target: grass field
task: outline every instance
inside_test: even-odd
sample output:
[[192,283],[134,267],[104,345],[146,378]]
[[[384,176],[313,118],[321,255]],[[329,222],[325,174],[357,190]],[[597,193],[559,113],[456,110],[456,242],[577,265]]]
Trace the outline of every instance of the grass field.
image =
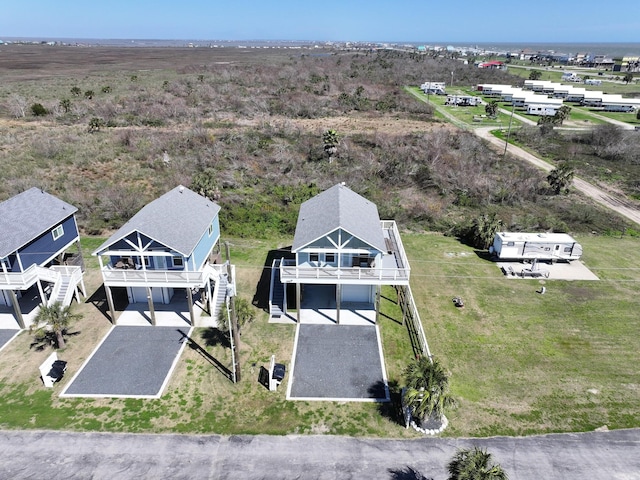
[[[640,347],[637,288],[640,278],[639,239],[588,236],[579,239],[585,250],[584,261],[602,281],[546,281],[546,295],[535,294],[542,281],[505,279],[497,267],[470,248],[447,236],[413,233],[402,236],[412,265],[412,288],[432,351],[450,371],[453,393],[461,406],[451,414],[446,436],[475,436],[592,430],[603,425],[613,428],[637,427],[640,390],[637,373],[637,353]],[[76,307],[84,314],[60,357],[70,362],[67,377],[50,391],[41,386],[36,368],[50,352],[31,350],[29,333],[23,333],[0,354],[0,392],[4,405],[0,419],[1,428],[20,428],[142,432],[310,434],[325,433],[361,436],[408,437],[417,435],[399,424],[393,406],[364,403],[286,402],[284,384],[277,393],[269,392],[256,381],[260,366],[266,366],[272,354],[289,365],[293,346],[294,326],[268,324],[266,313],[260,311],[256,321],[244,328],[241,339],[242,381],[234,386],[198,352],[187,347],[161,400],[109,399],[59,399],[57,395],[111,326],[92,301]],[[402,385],[402,371],[413,355],[392,288],[385,290],[380,326],[388,374],[393,390]],[[264,241],[230,239],[240,295],[252,300],[268,251],[287,246],[287,238]],[[193,339],[211,355],[227,366],[231,363],[227,349],[212,340],[208,329],[197,329]],[[93,258],[88,258],[87,284],[91,292],[101,284]],[[83,239],[85,252],[91,251],[102,239]],[[450,301],[453,296],[462,296],[466,307],[457,310]]]

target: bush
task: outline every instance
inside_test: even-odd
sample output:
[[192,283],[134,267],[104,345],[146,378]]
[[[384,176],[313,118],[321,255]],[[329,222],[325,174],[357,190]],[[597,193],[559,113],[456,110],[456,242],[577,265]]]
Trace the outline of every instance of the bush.
[[36,116],[44,116],[48,114],[49,113],[48,111],[42,104],[38,103],[33,103],[30,108],[33,115]]

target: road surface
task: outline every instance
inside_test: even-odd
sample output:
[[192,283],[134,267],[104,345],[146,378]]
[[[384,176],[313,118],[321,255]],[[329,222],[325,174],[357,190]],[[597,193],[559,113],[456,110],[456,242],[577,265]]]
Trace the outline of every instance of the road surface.
[[365,439],[329,436],[236,436],[148,435],[27,431],[0,431],[0,478],[7,479],[160,479],[347,479],[426,479],[443,480],[447,478],[446,465],[458,449],[476,446],[486,448],[508,473],[510,480],[601,480],[640,480],[640,429],[627,430],[525,437],[500,437],[481,439],[426,438],[417,440]]

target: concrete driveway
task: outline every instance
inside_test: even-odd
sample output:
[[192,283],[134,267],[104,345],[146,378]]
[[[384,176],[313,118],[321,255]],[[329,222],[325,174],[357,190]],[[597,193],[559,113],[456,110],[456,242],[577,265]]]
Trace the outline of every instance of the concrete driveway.
[[118,397],[159,398],[187,342],[185,340],[191,333],[191,329],[187,327],[117,326],[111,329],[100,344],[73,378],[61,394],[62,397]]
[[479,439],[429,438],[414,440],[386,440],[329,436],[237,436],[225,437],[213,435],[150,435],[21,431],[0,431],[0,478],[22,479],[45,478],[53,480],[84,479],[224,479],[260,480],[267,479],[343,479],[416,480],[429,478],[443,480],[447,478],[446,465],[458,448],[477,446],[487,449],[506,471],[510,480],[637,480],[640,476],[640,429],[525,437],[499,437]]
[[383,355],[377,326],[301,324],[297,328],[293,358],[287,394],[287,399],[300,400],[369,401],[388,401],[389,395]]

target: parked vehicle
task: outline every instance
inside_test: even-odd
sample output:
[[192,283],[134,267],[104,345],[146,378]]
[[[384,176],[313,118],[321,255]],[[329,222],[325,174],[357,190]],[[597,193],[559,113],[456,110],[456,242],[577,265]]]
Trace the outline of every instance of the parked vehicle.
[[570,235],[562,233],[531,233],[497,232],[493,242],[488,251],[494,256],[501,260],[549,260],[551,261],[562,260],[572,261],[580,258],[582,254],[582,246],[577,242]]

